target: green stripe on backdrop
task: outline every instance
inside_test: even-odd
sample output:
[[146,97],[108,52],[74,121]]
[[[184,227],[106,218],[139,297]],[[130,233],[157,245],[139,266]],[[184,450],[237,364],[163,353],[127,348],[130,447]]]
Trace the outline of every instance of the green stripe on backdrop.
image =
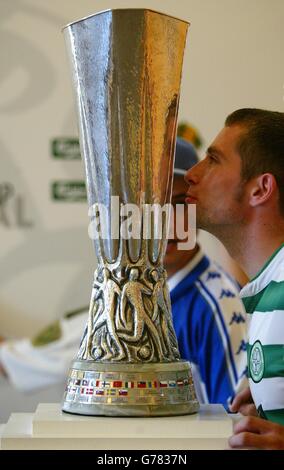
[[[264,371],[263,378],[284,377],[284,345],[262,345],[262,349],[264,356]],[[249,364],[250,354],[253,345],[247,345],[248,362]],[[249,369],[248,371],[248,377],[252,378]]]
[[284,281],[279,282],[271,281],[264,289],[257,294],[253,296],[247,297],[242,298],[245,308],[247,313],[253,313],[254,311],[261,312],[270,312],[276,310],[284,310]]

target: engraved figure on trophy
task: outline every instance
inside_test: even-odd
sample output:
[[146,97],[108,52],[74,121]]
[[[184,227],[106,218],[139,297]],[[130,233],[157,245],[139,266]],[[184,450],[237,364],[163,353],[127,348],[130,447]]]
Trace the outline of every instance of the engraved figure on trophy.
[[88,321],[86,326],[81,340],[77,358],[82,359],[86,360],[91,359],[91,355],[92,345],[91,347],[92,339],[92,335],[93,329],[94,319],[100,316],[104,309],[103,302],[98,293],[102,280],[98,268],[94,273],[94,279],[89,308],[89,314]]
[[117,282],[112,279],[110,271],[108,268],[104,267],[101,273],[103,277],[101,284],[95,284],[96,289],[94,298],[95,306],[102,300],[103,304],[102,308],[97,308],[91,317],[93,320],[92,331],[90,335],[89,344],[90,350],[88,351],[90,356],[97,360],[110,360],[119,361],[125,358],[125,351],[117,334],[116,327],[116,317],[119,307],[119,301],[121,290]]
[[167,288],[165,284],[165,278],[159,275],[158,271],[154,269],[151,272],[151,276],[154,281],[154,285],[152,297],[153,309],[152,321],[155,323],[158,319],[158,324],[160,324],[161,330],[161,336],[163,347],[165,357],[166,357],[172,360],[180,358],[176,336],[172,325],[172,321],[169,306],[167,300],[167,296],[165,299],[165,292]]
[[[148,312],[146,311],[143,299],[143,294],[150,296],[152,295],[152,291],[144,284],[139,279],[139,269],[134,267],[130,269],[129,276],[129,280],[123,287],[121,299],[121,318],[124,325],[126,324],[125,317],[126,319],[125,311],[127,303],[131,306],[133,317],[133,330],[126,333],[119,333],[119,336],[126,341],[132,343],[137,343],[141,340],[146,328],[149,336],[151,337],[154,349],[153,360],[167,361],[167,359],[164,354],[158,332],[156,327]],[[143,346],[140,352],[140,356],[141,354],[146,362],[150,355],[150,351],[149,346]]]

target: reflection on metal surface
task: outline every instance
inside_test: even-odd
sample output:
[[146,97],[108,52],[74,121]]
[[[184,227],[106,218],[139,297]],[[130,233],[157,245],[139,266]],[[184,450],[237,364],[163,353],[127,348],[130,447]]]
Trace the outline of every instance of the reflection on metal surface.
[[[170,202],[172,184],[177,115],[183,55],[187,29],[186,22],[150,10],[140,9],[106,11],[71,24],[64,29],[71,61],[78,108],[80,128],[80,142],[85,163],[88,200],[91,208],[99,204],[108,208],[106,216],[98,211],[98,218],[107,235],[94,241],[99,264],[95,274],[89,312],[89,317],[76,362],[72,367],[70,377],[84,374],[89,364],[93,375],[99,369],[102,383],[113,371],[115,382],[139,381],[154,382],[176,380],[175,371],[178,365],[183,369],[183,380],[191,380],[189,364],[180,360],[176,337],[172,326],[171,309],[163,261],[167,241],[166,237],[167,229],[166,218],[162,216],[162,237],[158,237],[154,229],[148,237],[143,236],[148,227],[143,209],[145,204],[163,206]],[[143,415],[179,414],[196,411],[198,407],[193,387],[166,394],[154,393],[150,401],[146,399],[135,406],[136,392],[127,400],[125,395],[109,394],[107,402],[112,407],[107,410],[92,400],[84,407],[77,385],[69,380],[63,409],[70,412],[88,414],[121,414],[118,404],[124,407],[123,413]],[[115,195],[119,199],[120,205],[132,204],[140,209],[139,238],[124,236],[126,214],[119,217],[119,238],[113,238],[112,199]],[[97,388],[95,397],[103,391]]]

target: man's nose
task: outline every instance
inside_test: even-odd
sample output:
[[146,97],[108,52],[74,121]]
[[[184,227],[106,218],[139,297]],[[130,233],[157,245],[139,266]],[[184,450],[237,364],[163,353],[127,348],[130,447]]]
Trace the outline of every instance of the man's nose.
[[184,177],[185,182],[188,184],[193,184],[197,182],[197,172],[198,174],[197,168],[199,164],[198,162],[197,164],[192,167],[193,168],[188,169]]

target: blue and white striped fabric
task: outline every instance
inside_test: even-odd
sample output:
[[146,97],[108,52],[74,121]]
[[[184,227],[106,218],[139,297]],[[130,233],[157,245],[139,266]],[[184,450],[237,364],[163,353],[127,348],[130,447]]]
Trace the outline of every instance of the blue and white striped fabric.
[[248,385],[247,377],[246,338],[246,316],[243,304],[239,297],[239,290],[236,283],[220,268],[200,251],[183,269],[170,278],[168,282],[171,296],[174,325],[182,358],[189,360],[192,364],[193,374],[198,398],[201,403],[221,403],[226,407],[235,394]]

